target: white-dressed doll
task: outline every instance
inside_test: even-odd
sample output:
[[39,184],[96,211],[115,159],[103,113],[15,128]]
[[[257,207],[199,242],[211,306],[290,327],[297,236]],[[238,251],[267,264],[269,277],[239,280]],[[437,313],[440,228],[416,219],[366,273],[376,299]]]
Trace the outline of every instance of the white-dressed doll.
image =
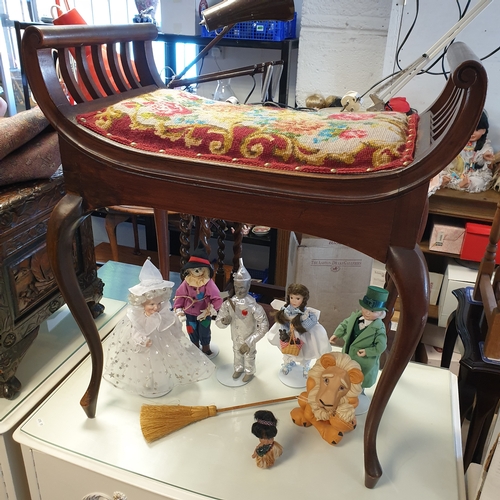
[[283,363],[280,371],[286,376],[297,363],[303,367],[303,373],[306,378],[311,360],[319,358],[324,354],[331,351],[327,333],[325,329],[318,321],[318,317],[307,305],[309,297],[309,289],[302,284],[294,283],[288,286],[285,305],[275,314],[275,322],[267,334],[268,341],[279,348],[283,352],[284,344],[292,342],[299,343],[300,349],[297,354],[283,354]]
[[115,328],[109,341],[103,378],[117,387],[129,392],[152,398],[162,396],[170,392],[175,385],[195,382],[209,377],[215,371],[215,366],[184,334],[178,317],[171,309],[169,301],[174,283],[163,279],[161,273],[148,258],[144,264],[139,275],[140,283],[129,289],[129,303],[126,316]]
[[457,157],[443,170],[431,180],[429,191],[429,195],[433,194],[438,188],[448,188],[473,193],[485,191],[489,189],[493,181],[492,163],[494,160],[494,154],[491,142],[487,137],[489,128],[489,122],[486,113],[483,111],[475,131],[472,134],[470,140]]

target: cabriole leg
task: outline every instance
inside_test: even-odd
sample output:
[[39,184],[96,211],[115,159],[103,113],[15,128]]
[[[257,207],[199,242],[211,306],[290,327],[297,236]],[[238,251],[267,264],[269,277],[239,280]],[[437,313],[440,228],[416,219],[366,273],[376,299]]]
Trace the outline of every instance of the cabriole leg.
[[377,433],[382,416],[391,395],[396,385],[413,354],[421,337],[428,316],[429,282],[426,262],[419,247],[415,246],[412,250],[399,247],[390,247],[386,267],[398,291],[401,302],[401,314],[394,343],[375,390],[366,421],[364,437],[365,486],[372,489],[377,483],[382,474],[382,469],[377,455],[376,444]]
[[73,241],[76,230],[89,214],[83,213],[81,196],[67,194],[56,206],[50,216],[47,233],[47,252],[54,275],[62,295],[81,331],[89,347],[92,363],[92,370],[90,383],[80,403],[89,418],[95,417],[97,401],[103,368],[103,353],[100,338],[94,320],[81,291],[73,263]]

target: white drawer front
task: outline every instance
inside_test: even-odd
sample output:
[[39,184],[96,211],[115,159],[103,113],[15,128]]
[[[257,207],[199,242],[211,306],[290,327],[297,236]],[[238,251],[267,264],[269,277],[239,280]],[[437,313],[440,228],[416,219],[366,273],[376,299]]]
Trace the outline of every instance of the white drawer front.
[[[128,500],[176,500],[171,497],[151,492],[126,483],[89,470],[48,455],[32,450],[39,492],[39,497],[32,491],[32,498],[43,500],[81,500],[90,494],[98,492],[107,495],[112,498],[114,492],[118,491],[124,494]],[[135,478],[131,476],[131,482]]]

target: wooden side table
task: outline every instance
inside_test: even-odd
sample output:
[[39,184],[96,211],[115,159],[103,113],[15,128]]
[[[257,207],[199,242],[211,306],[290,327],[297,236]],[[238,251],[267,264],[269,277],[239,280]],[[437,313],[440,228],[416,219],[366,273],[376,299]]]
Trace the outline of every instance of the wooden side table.
[[487,363],[482,358],[480,350],[480,342],[484,341],[485,336],[480,327],[483,308],[481,302],[475,302],[472,298],[473,287],[469,287],[456,290],[452,292],[458,300],[457,308],[450,318],[449,324],[446,331],[441,364],[442,367],[449,367],[454,345],[459,335],[464,347],[464,354],[460,361],[459,384],[460,410],[462,423],[467,413],[472,409],[470,424],[464,451],[464,468],[467,469],[471,462],[481,463],[482,454],[494,413],[500,399],[500,364]]

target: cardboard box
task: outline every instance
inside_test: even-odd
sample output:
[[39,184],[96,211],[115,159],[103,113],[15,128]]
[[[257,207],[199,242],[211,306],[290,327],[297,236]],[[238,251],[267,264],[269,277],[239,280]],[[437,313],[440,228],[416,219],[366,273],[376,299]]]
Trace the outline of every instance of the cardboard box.
[[338,243],[323,239],[304,235],[299,245],[296,235],[292,233],[290,238],[289,257],[287,273],[287,285],[294,282],[301,283],[308,287],[310,294],[308,305],[321,311],[321,322],[330,336],[338,325],[354,311],[360,309],[359,300],[363,298],[370,283],[370,279],[373,259],[357,251]]
[[[428,322],[424,330],[422,337],[421,342],[430,346],[434,346],[437,348],[443,348],[445,336],[445,329],[436,325],[437,324]],[[454,348],[454,352],[458,353],[462,356],[464,352],[464,347],[459,335],[458,335]]]
[[465,227],[458,222],[449,222],[443,223],[439,222],[437,218],[433,226],[429,242],[429,250],[436,252],[441,252],[460,255],[461,249],[465,234]]
[[[161,0],[161,22],[160,31],[164,33],[188,35],[201,35],[201,30],[200,24],[201,19],[200,14],[200,0]],[[208,6],[210,7],[222,0],[208,0]]]
[[[467,222],[465,228],[465,235],[460,254],[460,259],[469,260],[477,262],[481,261],[484,255],[488,242],[491,229],[491,225],[473,223]],[[497,251],[495,262],[500,265],[500,252]]]
[[373,260],[372,265],[371,276],[370,281],[370,285],[376,286],[384,288],[385,284],[386,269],[384,264],[376,260]]
[[[442,349],[441,347],[424,344],[427,359],[426,360],[426,364],[437,367],[441,366]],[[453,352],[449,370],[457,376],[459,371],[461,355],[457,352]]]
[[457,300],[452,293],[453,290],[470,286],[474,286],[477,274],[477,270],[471,269],[457,264],[450,258],[443,280],[442,288],[439,299],[438,310],[439,314],[438,321],[438,326],[446,328],[448,319],[457,306]]
[[[385,283],[386,271],[385,265],[379,261],[373,260],[370,281],[370,285],[378,286],[384,288]],[[429,305],[436,305],[441,287],[443,279],[443,274],[431,272],[429,272],[430,286],[430,298]]]
[[444,276],[443,274],[433,272],[429,272],[430,288],[430,296],[429,305],[437,305],[438,299],[442,284]]

